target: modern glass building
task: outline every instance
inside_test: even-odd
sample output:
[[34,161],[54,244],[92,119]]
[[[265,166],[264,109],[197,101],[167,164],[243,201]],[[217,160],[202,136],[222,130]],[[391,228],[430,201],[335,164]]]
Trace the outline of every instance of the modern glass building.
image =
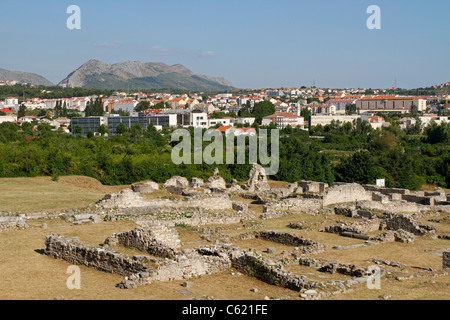
[[117,117],[107,117],[108,125],[109,130],[111,135],[113,135],[117,134],[117,126],[121,123],[122,123],[128,128],[132,128],[135,124],[140,122],[138,117],[133,117],[129,116],[125,117],[119,117],[121,116]]
[[138,116],[126,116],[110,115],[103,117],[84,117],[72,118],[72,133],[75,134],[75,128],[78,126],[82,127],[81,135],[87,135],[91,130],[94,134],[98,134],[98,128],[103,124],[107,126],[110,132],[109,134],[113,135],[117,134],[117,128],[120,123],[122,123],[128,128],[132,128],[137,122],[143,130],[146,130],[151,122],[156,128],[161,128],[166,126],[170,128],[177,126],[177,114],[153,114],[141,112]]
[[76,117],[72,118],[71,127],[72,134],[75,134],[75,130],[77,126],[80,126],[82,129],[81,135],[86,135],[91,131],[94,133],[98,133],[98,129],[102,124],[107,125],[107,121],[106,117],[102,117],[98,116],[100,117]]

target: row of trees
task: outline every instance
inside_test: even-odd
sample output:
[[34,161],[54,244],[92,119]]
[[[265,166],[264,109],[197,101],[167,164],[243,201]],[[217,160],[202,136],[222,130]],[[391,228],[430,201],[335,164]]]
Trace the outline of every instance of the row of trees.
[[[280,169],[273,179],[292,182],[302,180],[312,180],[330,183],[337,181],[365,183],[374,184],[376,179],[385,179],[388,186],[418,189],[425,183],[450,187],[450,124],[432,124],[426,128],[423,135],[409,134],[401,130],[393,123],[390,127],[374,130],[367,122],[356,121],[352,124],[335,122],[324,127],[312,127],[311,134],[324,137],[323,139],[314,138],[306,131],[289,127],[281,131],[280,144]],[[0,177],[36,176],[41,175],[86,175],[97,179],[106,184],[125,184],[147,179],[161,182],[173,175],[206,178],[211,175],[216,165],[174,165],[170,156],[174,144],[170,142],[170,131],[167,127],[161,132],[151,125],[145,131],[137,124],[130,129],[124,125],[117,128],[119,134],[108,138],[96,137],[91,133],[88,138],[78,135],[74,136],[52,131],[50,126],[25,123],[20,126],[12,123],[1,123],[0,128]],[[243,181],[248,178],[250,165],[224,165],[218,166],[223,176],[229,181],[233,178]],[[105,126],[98,131],[105,136],[108,130]]]

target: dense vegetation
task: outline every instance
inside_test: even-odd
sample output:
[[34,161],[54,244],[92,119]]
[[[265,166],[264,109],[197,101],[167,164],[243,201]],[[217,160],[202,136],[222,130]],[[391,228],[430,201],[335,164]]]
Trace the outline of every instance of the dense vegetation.
[[[353,124],[334,123],[324,127],[313,127],[310,132],[288,127],[281,132],[280,141],[280,170],[272,179],[292,182],[302,180],[312,180],[330,183],[337,181],[365,183],[374,184],[376,179],[385,178],[387,186],[417,189],[426,183],[450,188],[450,124],[437,125],[432,123],[421,135],[413,131],[405,133],[393,122],[391,127],[375,130],[366,122],[358,121]],[[160,133],[153,126],[144,131],[138,126],[121,131],[122,134],[106,138],[89,135],[89,137],[75,136],[52,131],[50,126],[42,124],[33,130],[34,125],[25,122],[21,127],[11,123],[2,123],[0,127],[0,177],[30,177],[44,175],[56,178],[60,175],[83,175],[95,178],[108,185],[126,184],[147,179],[162,182],[174,175],[181,175],[190,178],[195,176],[205,179],[211,176],[215,167],[219,168],[223,177],[229,182],[233,177],[240,181],[247,180],[251,165],[174,165],[171,159],[171,150],[177,143],[170,143],[170,131],[166,128]]]
[[12,86],[0,86],[0,100],[9,97],[18,97],[19,101],[23,101],[23,98],[28,99],[32,97],[34,98],[47,99],[55,99],[66,98],[83,97],[95,95],[99,95],[110,96],[113,91],[111,90],[90,89],[74,88],[65,88],[57,86],[50,87],[44,86],[18,85]]

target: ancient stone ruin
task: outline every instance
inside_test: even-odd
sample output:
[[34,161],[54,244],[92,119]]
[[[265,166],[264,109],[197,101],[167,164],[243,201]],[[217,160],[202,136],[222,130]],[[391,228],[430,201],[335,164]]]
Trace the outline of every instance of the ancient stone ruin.
[[[299,181],[280,188],[271,188],[263,168],[255,163],[251,170],[249,179],[243,189],[235,179],[228,186],[217,169],[207,181],[194,177],[190,180],[177,176],[168,179],[160,192],[147,196],[159,189],[159,185],[151,181],[136,183],[117,193],[107,194],[94,206],[81,210],[68,210],[50,215],[43,213],[13,215],[0,212],[0,230],[27,228],[27,221],[44,217],[59,218],[75,224],[98,223],[105,221],[130,220],[136,222],[137,226],[127,231],[111,234],[99,248],[83,244],[80,239],[51,234],[45,240],[45,253],[49,256],[103,271],[118,274],[125,278],[116,285],[123,289],[131,289],[158,281],[188,280],[200,276],[232,270],[268,283],[301,292],[299,296],[310,299],[345,292],[353,285],[364,282],[370,274],[366,267],[342,261],[327,260],[322,258],[335,250],[350,250],[367,246],[383,247],[394,241],[412,245],[420,239],[449,239],[448,235],[422,222],[424,217],[436,217],[441,213],[450,212],[450,204],[442,190],[431,192],[411,192],[407,190],[346,183],[327,184],[313,181]],[[318,281],[292,271],[293,266],[315,268],[323,278],[335,274],[352,278],[345,280]],[[349,237],[350,245],[325,245],[302,235],[315,231],[326,232],[322,239]],[[198,239],[185,248],[176,229],[187,228],[198,233]],[[374,258],[372,262],[383,267],[403,269],[405,264]],[[283,218],[284,228],[289,227],[292,232],[269,230],[265,227],[279,222],[268,220]],[[255,243],[268,249],[263,251],[239,248],[250,243]],[[442,252],[443,270],[450,268],[450,253]],[[448,219],[439,217],[428,221],[444,225]],[[120,253],[124,248],[141,252],[134,255]],[[299,214],[305,214],[301,221],[297,218]],[[435,276],[435,271],[424,270]],[[230,235],[226,230],[236,230]],[[399,279],[408,278],[400,274]],[[192,245],[198,241],[202,245]],[[425,276],[418,273],[413,276]]]
[[257,192],[270,190],[270,186],[268,183],[267,177],[265,171],[265,169],[261,166],[257,164],[253,164],[252,168],[250,172],[250,176],[249,179],[245,185],[246,189],[250,192]]
[[170,229],[163,224],[154,223],[149,226],[136,228],[130,231],[121,233],[115,234],[105,240],[105,244],[109,246],[114,246],[121,245],[127,247],[134,248],[141,251],[147,252],[153,255],[161,257],[173,257],[180,247],[180,242],[177,231],[174,229]]

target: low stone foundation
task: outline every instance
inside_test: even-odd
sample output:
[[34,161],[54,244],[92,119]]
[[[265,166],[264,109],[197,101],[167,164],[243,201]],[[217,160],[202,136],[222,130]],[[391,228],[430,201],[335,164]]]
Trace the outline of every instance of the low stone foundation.
[[305,277],[292,274],[293,273],[287,271],[281,266],[268,259],[258,256],[254,252],[237,252],[232,258],[232,266],[244,274],[251,276],[270,284],[279,286],[293,290],[298,291],[303,288],[307,289],[311,289],[315,287],[314,283],[308,282]]
[[268,231],[262,231],[256,233],[256,237],[259,238],[270,241],[287,245],[296,247],[296,251],[302,254],[316,254],[325,251],[326,247],[322,244],[306,238],[300,237],[294,234],[284,232]]
[[141,251],[147,252],[155,256],[171,258],[176,254],[176,250],[180,247],[180,241],[178,238],[178,234],[176,230],[167,228],[165,225],[159,224],[153,224],[146,227],[140,227],[126,232],[115,234],[105,240],[105,244],[114,246],[119,244],[128,247],[137,249]]
[[125,276],[148,271],[148,267],[142,263],[122,254],[117,253],[110,249],[96,248],[82,244],[78,238],[66,238],[60,235],[53,234],[48,236],[47,237],[45,243],[46,247],[45,254],[55,258],[59,258],[73,264],[84,265],[99,270],[113,273]]
[[367,233],[379,230],[380,224],[380,220],[376,219],[371,220],[364,220],[349,224],[350,223],[343,223],[338,225],[334,225],[325,227],[325,232],[342,234],[343,232],[347,232],[359,234]]
[[299,264],[305,266],[314,267],[318,267],[319,271],[333,274],[338,273],[354,277],[364,277],[367,273],[365,268],[356,266],[352,264],[345,264],[339,263],[335,261],[328,261],[320,259],[306,258],[299,258]]
[[381,229],[393,230],[397,230],[401,229],[407,231],[416,235],[422,236],[430,232],[436,232],[436,230],[428,226],[424,226],[420,225],[417,221],[413,219],[411,215],[389,214],[386,218],[381,225]]
[[227,254],[215,251],[208,248],[200,248],[196,250],[192,249],[193,250],[186,249],[182,251],[182,254],[176,256],[173,260],[167,259],[155,269],[154,269],[147,273],[134,274],[128,277],[116,286],[122,289],[131,289],[157,281],[169,281],[189,279],[194,277],[221,272],[230,268],[231,268],[231,261]]
[[450,269],[450,251],[446,252],[444,252],[443,255],[443,269]]

